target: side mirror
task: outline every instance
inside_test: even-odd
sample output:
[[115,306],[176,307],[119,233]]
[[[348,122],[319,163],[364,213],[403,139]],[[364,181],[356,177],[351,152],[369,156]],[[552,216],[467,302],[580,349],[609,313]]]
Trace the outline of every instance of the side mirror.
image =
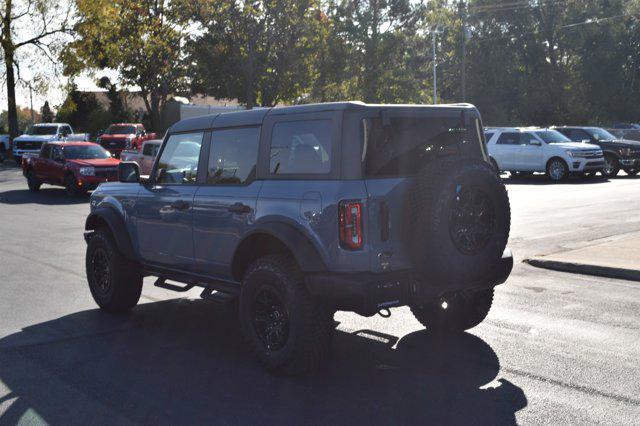
[[541,146],[541,142],[537,140],[531,140],[530,143],[530,145],[539,146]]
[[118,166],[118,181],[125,183],[140,183],[140,173],[138,164],[134,162],[121,162]]

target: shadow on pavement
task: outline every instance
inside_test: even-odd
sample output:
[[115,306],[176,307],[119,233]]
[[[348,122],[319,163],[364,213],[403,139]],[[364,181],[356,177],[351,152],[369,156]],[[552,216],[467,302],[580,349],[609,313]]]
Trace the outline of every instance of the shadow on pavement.
[[507,174],[502,174],[501,176],[504,183],[511,185],[576,185],[574,184],[583,185],[588,185],[603,184],[609,182],[609,179],[598,177],[585,178],[580,176],[572,176],[561,182],[553,182],[543,174],[536,174],[529,176],[510,176]]
[[438,340],[421,331],[400,338],[365,330],[353,333],[336,331],[332,349],[332,358],[324,370],[312,376],[295,378],[277,377],[262,370],[246,352],[233,309],[198,300],[177,299],[141,305],[128,316],[113,317],[96,310],[84,311],[32,326],[0,340],[0,380],[8,389],[8,395],[0,395],[0,406],[10,404],[0,416],[0,423],[13,424],[28,416],[53,424],[122,422],[176,424],[210,423],[223,424],[378,424],[398,423],[515,424],[515,412],[528,405],[523,389],[504,379],[494,381],[500,369],[499,360],[489,345],[471,333]]
[[12,190],[0,192],[0,203],[9,204],[30,204],[53,205],[66,205],[87,203],[90,197],[87,195],[76,197],[69,197],[63,188],[53,187],[42,187],[39,192],[33,193],[26,189],[26,180],[24,190]]

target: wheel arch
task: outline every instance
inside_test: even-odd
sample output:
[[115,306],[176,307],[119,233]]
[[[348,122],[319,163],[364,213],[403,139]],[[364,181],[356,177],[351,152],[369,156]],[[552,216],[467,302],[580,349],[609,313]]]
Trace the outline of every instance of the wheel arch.
[[232,260],[231,270],[233,278],[240,281],[244,273],[253,261],[265,255],[277,253],[289,253],[295,260],[302,271],[307,272],[314,272],[326,270],[326,265],[320,253],[303,233],[292,226],[281,223],[268,223],[250,232],[244,236],[234,253]]
[[102,228],[107,228],[115,240],[119,251],[127,258],[131,260],[137,260],[137,258],[124,220],[117,211],[112,208],[106,207],[100,207],[88,215],[85,224],[85,231],[95,231]]
[[565,165],[567,168],[567,170],[570,170],[569,167],[567,160],[562,157],[558,155],[552,155],[547,161],[545,165],[545,171],[548,171],[549,166],[552,161],[557,159],[562,161]]

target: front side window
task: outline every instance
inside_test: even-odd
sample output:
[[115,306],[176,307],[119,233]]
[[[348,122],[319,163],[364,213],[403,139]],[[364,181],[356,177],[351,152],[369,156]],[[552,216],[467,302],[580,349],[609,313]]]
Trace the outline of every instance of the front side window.
[[501,145],[519,145],[520,143],[520,134],[516,132],[506,132],[501,134],[496,143],[496,144]]
[[143,155],[155,157],[157,153],[159,148],[159,144],[153,143],[149,143],[144,145],[143,150]]
[[523,133],[521,134],[520,143],[522,145],[531,145],[533,141],[534,142],[538,142],[537,138],[533,135],[529,133]]
[[548,144],[557,143],[570,142],[571,140],[561,133],[557,131],[553,130],[544,130],[542,131],[535,131],[536,135],[546,143]]
[[587,129],[587,131],[595,140],[600,141],[612,141],[617,139],[616,137],[609,132],[603,129],[599,128],[589,128],[591,129]]
[[331,153],[332,149],[331,132],[332,127],[331,120],[306,120],[302,121],[280,122],[274,125],[272,133],[270,156],[270,174],[326,174],[330,172],[331,166]]
[[156,174],[158,183],[175,184],[184,184],[195,183],[197,179],[197,170],[201,145],[203,137],[203,132],[196,133],[176,134],[169,136],[158,163]]
[[51,150],[51,145],[47,144],[46,144],[42,147],[41,156],[43,158],[50,158]]
[[245,128],[214,130],[212,138],[209,160],[208,164],[207,183],[212,184],[244,184],[250,182],[255,178],[257,157],[260,132],[260,128],[256,127]]

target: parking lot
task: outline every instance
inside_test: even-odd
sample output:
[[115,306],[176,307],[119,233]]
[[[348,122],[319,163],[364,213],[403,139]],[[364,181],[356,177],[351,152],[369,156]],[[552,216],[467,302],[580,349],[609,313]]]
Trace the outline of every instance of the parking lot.
[[521,262],[527,257],[584,246],[596,241],[640,231],[640,179],[622,175],[609,181],[572,179],[553,185],[540,175],[527,179],[506,179],[512,210],[510,246],[517,262],[507,283],[498,287],[494,305],[486,321],[462,336],[439,340],[429,336],[406,308],[394,309],[389,320],[377,316],[370,318],[339,312],[329,365],[315,377],[278,378],[262,370],[245,350],[233,308],[200,300],[198,290],[181,295],[146,285],[140,305],[129,316],[108,316],[97,309],[87,288],[84,270],[83,222],[89,210],[88,198],[69,199],[62,188],[46,186],[36,195],[29,192],[19,169],[7,163],[0,165],[0,424],[43,421],[51,424],[204,423],[325,424],[458,423],[634,424],[640,415],[640,283],[537,269]]

